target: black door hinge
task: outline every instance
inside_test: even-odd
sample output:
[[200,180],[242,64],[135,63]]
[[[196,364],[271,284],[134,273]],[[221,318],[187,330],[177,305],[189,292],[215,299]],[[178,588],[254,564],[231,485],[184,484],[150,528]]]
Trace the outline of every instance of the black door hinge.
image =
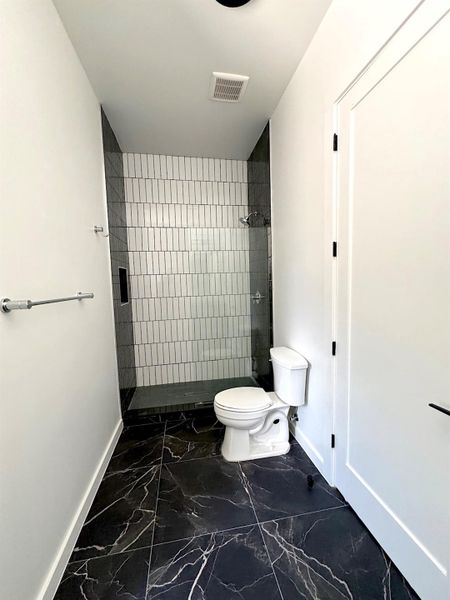
[[331,434],[331,448],[335,448],[335,434]]
[[336,354],[336,341],[332,341],[332,356],[335,356]]
[[332,255],[333,257],[337,257],[337,243],[338,242],[334,241],[332,243]]
[[338,151],[338,135],[335,133],[333,136],[333,151]]

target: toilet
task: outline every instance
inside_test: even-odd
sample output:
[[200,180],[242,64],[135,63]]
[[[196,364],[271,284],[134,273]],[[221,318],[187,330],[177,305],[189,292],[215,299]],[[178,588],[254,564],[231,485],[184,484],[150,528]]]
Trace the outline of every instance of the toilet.
[[252,387],[240,387],[228,389],[217,394],[214,401],[214,408],[217,419],[226,426],[222,450],[223,457],[230,462],[242,461],[287,454],[290,448],[289,439],[288,415],[290,407],[297,407],[305,403],[305,388],[308,363],[302,355],[287,347],[279,347],[270,349],[271,360],[273,368],[275,392],[265,392],[262,388]]

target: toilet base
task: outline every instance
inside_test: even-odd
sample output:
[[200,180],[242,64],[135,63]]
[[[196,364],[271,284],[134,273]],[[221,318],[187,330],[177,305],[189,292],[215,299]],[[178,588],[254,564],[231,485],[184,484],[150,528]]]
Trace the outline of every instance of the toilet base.
[[223,458],[229,462],[239,462],[282,455],[287,454],[290,449],[290,443],[287,441],[268,441],[264,442],[254,440],[246,430],[240,430],[229,427],[226,427],[225,436],[221,451]]
[[290,449],[290,442],[275,442],[270,444],[254,443],[250,445],[251,455],[249,460],[283,455],[288,453]]
[[224,439],[221,450],[222,455],[228,462],[238,462],[283,455],[288,453],[290,449],[288,420],[289,406],[285,404],[273,393],[269,393],[272,401],[270,410],[258,413],[242,414],[238,420],[234,415],[230,416],[216,410],[216,415],[221,422],[226,425]]

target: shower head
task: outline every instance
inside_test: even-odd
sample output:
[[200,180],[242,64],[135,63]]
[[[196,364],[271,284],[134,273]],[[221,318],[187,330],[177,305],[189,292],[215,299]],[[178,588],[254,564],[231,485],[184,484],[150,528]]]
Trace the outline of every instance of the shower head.
[[240,223],[247,226],[250,226],[249,220],[251,216],[255,216],[259,214],[257,213],[259,212],[255,211],[248,214],[248,215],[244,217],[240,217],[239,220]]

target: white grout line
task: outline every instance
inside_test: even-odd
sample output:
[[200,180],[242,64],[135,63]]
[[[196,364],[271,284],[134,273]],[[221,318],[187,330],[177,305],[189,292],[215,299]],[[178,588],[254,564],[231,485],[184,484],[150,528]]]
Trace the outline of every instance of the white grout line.
[[212,531],[192,536],[170,540],[156,544],[152,543],[148,545],[130,549],[114,552],[104,555],[93,556],[86,559],[79,559],[70,563],[70,564],[83,563],[88,561],[100,559],[125,553],[132,553],[141,550],[178,542],[187,541],[198,538],[217,534],[226,533],[235,530],[248,528],[273,522],[315,514],[325,512],[337,510],[344,508],[352,508],[347,504],[340,506],[327,508],[294,515],[261,521],[244,525],[241,525],[225,529]]
[[161,546],[167,544],[184,541],[215,534],[224,533],[231,531],[255,526],[259,524],[263,525],[267,523],[276,522],[286,519],[312,515],[313,514],[337,510],[344,508],[350,508],[348,504],[340,506],[299,513],[294,515],[261,521],[256,520],[256,522],[237,526],[225,529],[211,531],[196,535],[160,542],[153,546]]
[[199,457],[188,459],[162,463],[169,467],[172,465],[188,463],[201,460],[206,460],[217,459],[221,458],[220,452],[219,454],[205,457]]
[[340,506],[332,507],[304,512],[292,515],[287,515],[289,516],[275,518],[262,521],[259,521],[260,524],[263,525],[267,523],[284,520],[292,518],[307,516],[314,514],[330,511],[338,510],[344,508],[349,508],[349,504],[343,504]]
[[226,529],[216,530],[204,533],[183,538],[176,539],[157,543],[159,544],[154,544],[154,546],[161,546],[173,543],[187,541],[207,536],[230,532],[231,531],[253,527],[257,526],[258,524],[257,522],[248,524],[236,526]]
[[153,549],[154,544],[153,544],[157,522],[157,512],[159,500],[160,484],[163,465],[164,444],[165,440],[165,433],[167,426],[167,421],[164,425],[163,442],[161,451],[160,468],[159,477],[158,481],[156,499],[155,508],[155,513],[153,529],[152,538],[150,547],[149,562],[147,575],[146,582],[145,594],[145,598],[147,598],[148,583],[150,574]]
[[144,550],[150,549],[152,547],[149,545],[140,546],[135,548],[130,548],[114,552],[111,552],[107,554],[102,554],[90,557],[90,558],[79,559],[68,563],[67,566],[77,565],[86,563],[92,561],[106,559],[110,558],[124,554],[132,554]]
[[[254,505],[249,488],[247,492],[257,523],[258,527],[266,552],[267,557],[269,561],[271,568],[273,574],[279,591],[281,600],[284,600],[284,598],[274,569],[272,560],[268,550],[262,530]],[[244,481],[247,479],[243,471],[240,462],[238,464],[241,474]],[[248,488],[250,487],[248,484]]]

